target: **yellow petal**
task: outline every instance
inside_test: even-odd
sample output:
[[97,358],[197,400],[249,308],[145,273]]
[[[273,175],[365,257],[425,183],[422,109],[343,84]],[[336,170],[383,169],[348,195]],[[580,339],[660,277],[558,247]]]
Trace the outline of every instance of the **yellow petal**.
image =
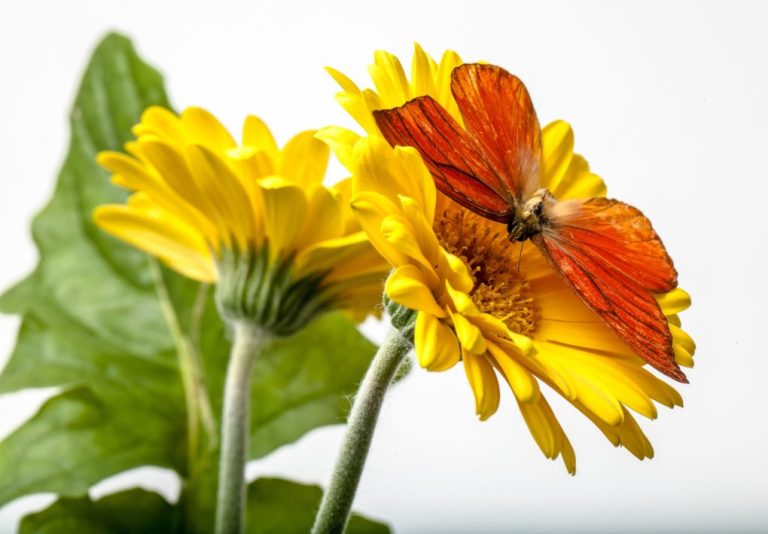
[[561,447],[560,454],[567,471],[571,475],[576,475],[576,461],[575,452],[565,433],[561,429]]
[[328,162],[329,152],[328,146],[320,140],[316,138],[314,129],[299,133],[287,142],[281,153],[281,163],[278,174],[292,180],[297,184],[305,188],[316,186],[322,183]]
[[419,363],[422,367],[431,371],[444,371],[456,365],[460,359],[460,349],[454,331],[432,314],[425,312],[419,312],[416,321],[414,337],[414,346]]
[[682,346],[685,350],[691,354],[695,353],[696,346],[694,341],[685,331],[680,328],[670,324],[670,331],[672,334],[674,343]]
[[369,66],[368,71],[379,95],[387,108],[395,107],[404,104],[410,97],[409,84],[402,66],[397,57],[387,52],[379,50],[374,53],[374,64]]
[[386,294],[395,302],[410,309],[426,312],[437,317],[445,317],[446,313],[436,301],[428,284],[428,277],[416,265],[403,265],[396,268],[388,278],[385,287]]
[[200,191],[195,180],[192,176],[190,168],[184,155],[178,152],[175,147],[167,143],[154,139],[143,139],[136,145],[143,159],[156,169],[158,173],[162,178],[178,195],[186,200],[192,205],[200,208],[207,213],[210,208],[208,200]]
[[400,196],[409,197],[415,200],[424,213],[431,226],[434,217],[435,205],[435,191],[434,180],[416,151],[408,147],[391,148],[382,137],[373,135],[362,139],[355,144],[351,158],[354,162],[353,171],[353,188],[355,192],[371,191],[379,193],[394,201]]
[[560,454],[569,473],[574,475],[576,467],[574,451],[562,428],[556,418],[551,408],[543,396],[539,396],[535,402],[523,403],[517,403],[531,434],[539,447],[547,458],[554,459]]
[[451,313],[449,309],[449,314],[453,323],[455,331],[461,345],[463,353],[481,354],[486,351],[486,345],[485,340],[479,328],[472,323],[460,313]]
[[212,259],[205,242],[195,230],[167,216],[161,217],[151,217],[144,213],[138,213],[125,205],[108,205],[97,208],[94,213],[94,219],[97,225],[116,237],[152,255],[159,257],[172,268],[185,276],[207,283],[215,282],[216,274]]
[[369,237],[373,245],[383,257],[394,267],[410,263],[408,257],[389,242],[383,235],[381,231],[381,224],[384,218],[389,214],[397,211],[397,207],[387,198],[376,193],[366,192],[354,196],[351,203],[351,207],[360,226]]
[[354,281],[354,285],[338,296],[336,301],[338,306],[356,323],[362,323],[370,314],[380,319],[381,313],[381,299],[383,283],[383,278],[372,283],[366,284],[362,281],[358,280]]
[[549,360],[550,364],[557,366],[561,371],[561,375],[568,383],[571,394],[577,398],[590,410],[607,423],[614,426],[620,424],[622,420],[623,409],[616,397],[616,392],[612,389],[618,386],[600,377],[599,356],[570,347],[553,343],[542,343],[537,354],[537,360]]
[[[268,157],[271,162],[277,162],[279,157],[279,151],[273,135],[265,123],[260,118],[250,115],[245,118],[243,127],[242,140],[243,145],[254,149],[257,151],[261,151]],[[272,173],[277,171],[273,168]]]
[[[368,110],[368,114],[372,116],[371,111],[389,107],[384,102],[379,94],[374,91],[369,89],[364,89],[361,94]],[[369,131],[370,134],[375,135],[380,135],[377,125],[373,131]]]
[[143,135],[154,135],[168,142],[176,144],[184,144],[186,141],[186,137],[182,123],[176,114],[165,108],[158,106],[151,106],[142,113],[141,122],[134,127],[132,131],[137,138]]
[[586,172],[575,175],[572,181],[563,180],[554,195],[560,200],[595,197],[605,197],[607,190],[605,184],[601,178],[593,173]]
[[353,175],[353,192],[376,192],[394,202],[397,201],[398,194],[409,194],[399,187],[398,177],[390,173],[391,161],[393,150],[384,139],[378,136],[369,136],[361,139],[355,144],[352,158],[354,162]]
[[500,396],[499,389],[498,380],[491,365],[483,355],[477,355],[464,351],[462,355],[463,359],[465,372],[475,397],[476,407],[476,413],[481,420],[485,420],[495,413],[498,408]]
[[471,291],[474,285],[474,281],[466,264],[460,258],[441,249],[442,258],[439,260],[437,272],[448,281],[455,290],[467,293]]
[[551,123],[542,130],[542,137],[541,186],[555,192],[570,163],[573,155],[574,137],[571,126],[564,121],[560,120]]
[[440,61],[437,71],[435,84],[437,93],[436,99],[441,105],[447,111],[462,125],[463,121],[458,109],[456,102],[452,95],[450,86],[451,74],[455,68],[463,63],[461,57],[455,52],[451,50],[446,50]]
[[394,150],[393,161],[396,165],[394,171],[398,181],[398,196],[411,198],[415,201],[424,215],[425,220],[431,225],[434,221],[436,200],[436,189],[434,180],[418,152],[415,148],[398,146]]
[[379,130],[371,113],[371,109],[363,93],[355,94],[342,92],[335,95],[335,99],[339,105],[349,113],[358,123],[362,127],[370,134],[379,134]]
[[503,350],[506,352],[514,352],[514,354],[521,356],[528,356],[535,351],[533,341],[530,337],[512,331],[498,318],[486,313],[480,313],[472,318],[473,322],[483,331],[486,339],[494,338],[500,343],[504,343]]
[[461,314],[469,316],[476,316],[480,314],[479,311],[469,295],[463,291],[459,291],[453,288],[450,282],[446,281],[446,291],[456,311]]
[[654,452],[652,445],[643,432],[633,417],[629,413],[625,411],[624,422],[620,429],[620,435],[621,443],[636,457],[641,460],[645,458],[653,458]]
[[97,157],[98,164],[104,168],[115,174],[112,178],[113,183],[134,191],[141,190],[157,190],[162,188],[161,181],[133,158],[122,153],[114,152],[100,152]]
[[411,81],[412,95],[417,96],[428,95],[433,97],[437,94],[434,81],[434,72],[436,68],[433,61],[424,51],[418,43],[415,43],[411,71]]
[[189,137],[188,142],[205,146],[209,149],[223,152],[236,146],[234,139],[222,124],[211,113],[204,109],[196,107],[191,107],[184,110],[181,115],[181,120]]
[[[113,152],[101,152],[98,157],[99,164],[116,173],[112,179],[114,183],[139,192],[129,197],[133,201],[142,196],[149,197],[156,206],[178,218],[185,223],[197,229],[210,245],[216,248],[219,242],[219,233],[208,217],[203,214],[198,206],[194,206],[175,192],[172,188],[147,166],[141,165],[138,161],[127,155]],[[194,184],[189,187],[194,189]]]
[[327,144],[333,152],[335,156],[344,167],[352,173],[355,163],[353,155],[355,146],[360,139],[359,135],[346,128],[331,126],[320,129],[316,132],[315,137]]
[[653,447],[633,417],[626,411],[622,424],[617,426],[609,426],[600,420],[596,420],[590,417],[598,427],[615,446],[623,446],[632,454],[640,460],[647,458],[653,458],[654,454]]
[[[336,271],[338,266],[341,271],[346,271],[347,264],[354,263],[357,268],[349,270],[349,274],[369,274],[373,272],[381,272],[383,277],[386,271],[382,269],[370,269],[365,271],[359,260],[363,258],[369,259],[377,257],[373,254],[365,254],[372,247],[363,232],[357,233],[319,242],[303,250],[297,247],[300,252],[294,261],[297,276],[311,272]],[[376,267],[380,267],[381,263],[375,263]],[[338,279],[338,275],[332,278]]]
[[539,389],[538,384],[532,375],[510,355],[501,350],[498,346],[486,341],[489,354],[493,357],[499,369],[505,378],[513,392],[517,400],[522,403],[535,401],[539,394]]
[[553,459],[557,456],[556,441],[556,434],[557,430],[552,427],[551,420],[545,410],[542,409],[542,403],[546,403],[542,395],[536,402],[519,404],[520,410],[532,436],[541,450],[547,458]]
[[325,69],[339,85],[343,91],[351,93],[359,93],[360,91],[356,84],[345,75],[339,71],[330,67],[325,67]]
[[424,251],[420,245],[419,239],[416,231],[410,221],[401,215],[397,214],[392,214],[384,217],[381,222],[380,233],[392,246],[403,254],[409,259],[408,263],[414,262],[419,264],[422,268],[425,274],[429,275],[433,285],[437,284],[438,279],[435,273],[435,267],[433,262],[425,256]]
[[200,191],[206,196],[209,204],[218,215],[218,219],[236,240],[237,244],[244,250],[255,240],[255,234],[251,198],[244,188],[241,182],[233,173],[229,166],[216,154],[206,147],[199,145],[187,145],[187,152],[191,171]]
[[696,346],[692,338],[683,330],[679,327],[673,324],[668,324],[673,337],[673,349],[675,353],[675,359],[678,364],[689,368],[694,366],[693,356],[695,352]]
[[330,190],[323,187],[318,187],[311,193],[306,214],[304,216],[304,225],[296,244],[299,250],[304,249],[316,243],[341,236],[343,231],[342,208]]
[[655,297],[665,315],[669,315],[676,314],[690,307],[691,303],[691,299],[689,294],[681,288],[676,288],[668,292],[660,295],[656,295]]
[[270,245],[270,254],[273,259],[283,252],[292,250],[304,222],[303,218],[307,208],[307,199],[302,188],[289,181],[279,177],[272,177],[261,180],[259,184],[264,202],[264,210],[263,214],[265,233]]
[[420,250],[429,263],[432,270],[434,270],[438,264],[441,253],[441,248],[436,235],[432,227],[431,220],[428,220],[422,206],[415,200],[410,197],[399,195],[399,199],[403,217],[408,220],[412,228]]
[[356,233],[361,230],[360,226],[357,222],[351,206],[352,198],[352,177],[343,179],[336,183],[330,188],[334,196],[341,207],[343,224],[343,234]]
[[671,386],[648,371],[646,367],[642,367],[638,363],[631,361],[616,359],[609,359],[611,365],[621,368],[621,372],[629,380],[642,390],[644,394],[656,401],[670,408],[677,406],[683,406],[683,400],[680,394]]
[[[361,276],[369,280],[368,285],[377,285],[379,296],[379,301],[383,291],[385,281],[392,269],[389,265],[370,243],[363,232],[357,232],[348,237],[340,238],[319,243],[314,248],[330,251],[328,245],[347,239],[359,238],[360,242],[353,246],[351,245],[343,249],[343,254],[348,256],[339,261],[334,262],[332,270],[326,277],[327,282],[339,283],[349,280],[354,280]],[[308,248],[308,252],[314,250]]]

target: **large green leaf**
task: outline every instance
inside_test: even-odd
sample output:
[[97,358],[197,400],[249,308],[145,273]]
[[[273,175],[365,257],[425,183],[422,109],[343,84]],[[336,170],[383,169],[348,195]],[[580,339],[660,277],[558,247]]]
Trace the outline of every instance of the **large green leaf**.
[[[314,520],[315,511],[318,510],[323,491],[319,486],[306,485],[275,478],[260,478],[250,484],[248,490],[248,499],[246,505],[246,519],[251,519],[247,530],[249,534],[303,534],[309,532]],[[386,525],[371,520],[354,513],[350,518],[346,532],[350,534],[385,534],[390,531]]]
[[[45,510],[32,514],[24,519],[21,525],[20,534],[55,534],[70,532],[81,534],[172,532],[178,523],[177,511],[157,494],[138,489],[134,489],[107,496],[94,502],[89,497],[60,499]],[[249,519],[247,530],[248,534],[304,534],[310,530],[323,492],[318,486],[306,485],[275,478],[260,478],[249,485],[246,514]],[[389,528],[385,525],[353,513],[347,528],[347,534],[388,534]]]
[[89,534],[103,534],[107,533],[118,534],[161,533],[172,532],[174,527],[174,515],[172,506],[157,494],[139,489],[132,489],[105,497],[95,502],[87,497],[61,499],[43,511],[32,514],[23,519],[20,528],[20,534],[59,534],[66,533]]
[[[32,387],[63,386],[79,388],[49,401],[36,416],[0,444],[0,477],[14,482],[2,485],[0,504],[30,492],[51,491],[71,496],[83,494],[91,484],[120,471],[148,463],[181,469],[187,459],[179,455],[179,437],[184,435],[185,410],[173,342],[152,284],[146,256],[101,233],[91,221],[91,210],[102,201],[123,201],[126,193],[110,185],[107,174],[96,165],[95,155],[101,149],[119,149],[130,137],[130,129],[147,105],[168,105],[160,75],[137,57],[128,39],[112,35],[98,46],[87,68],[71,114],[72,141],[51,201],[33,221],[33,235],[40,252],[40,262],[32,275],[0,298],[0,310],[24,315],[15,350],[0,378],[0,393]],[[170,441],[150,454],[137,446],[137,432],[124,432],[128,425],[141,429],[145,423]],[[30,437],[42,432],[34,459],[24,453]],[[57,465],[60,447],[82,453],[66,459],[67,470]],[[95,409],[103,416],[87,417]],[[124,452],[111,459],[116,450]],[[27,471],[35,476],[20,476]]]
[[172,467],[184,453],[183,443],[177,440],[184,432],[183,425],[175,425],[147,410],[140,410],[138,415],[130,405],[106,404],[86,388],[77,388],[50,399],[32,419],[20,428],[0,448],[0,471],[3,481],[0,485],[0,502],[6,502],[18,496],[38,492],[52,492],[69,496],[84,495],[95,481],[138,465],[149,464]]
[[[67,497],[82,497],[90,486],[121,471],[146,464],[174,468],[183,479],[181,506],[195,509],[183,513],[188,530],[207,531],[215,488],[216,439],[203,424],[196,425],[198,447],[190,447],[185,390],[180,372],[177,343],[168,321],[179,323],[184,341],[199,354],[208,395],[197,395],[198,403],[210,402],[213,418],[218,417],[225,366],[230,345],[226,330],[216,313],[209,291],[167,270],[154,270],[147,257],[101,232],[92,222],[91,212],[99,204],[124,201],[126,193],[110,184],[107,174],[94,163],[100,150],[120,150],[145,107],[168,104],[160,74],[140,59],[127,38],[109,34],[96,49],[87,68],[71,114],[72,142],[51,200],[33,222],[33,234],[41,259],[33,274],[0,297],[0,311],[24,316],[14,352],[0,377],[0,394],[33,387],[60,386],[65,391],[47,402],[38,414],[0,443],[0,505],[31,492],[54,492]],[[261,457],[318,426],[343,422],[348,408],[347,396],[353,393],[375,349],[343,314],[337,313],[322,317],[297,336],[275,342],[266,356],[254,365],[251,457]]]

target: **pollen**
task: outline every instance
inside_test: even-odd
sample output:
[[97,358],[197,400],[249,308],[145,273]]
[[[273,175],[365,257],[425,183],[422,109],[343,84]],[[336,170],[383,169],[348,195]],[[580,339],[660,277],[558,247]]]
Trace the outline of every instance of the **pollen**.
[[518,262],[519,246],[510,242],[504,226],[477,215],[451,202],[435,219],[434,228],[441,245],[449,252],[462,259],[469,267],[474,280],[474,286],[469,295],[480,311],[490,314],[501,320],[514,332],[530,336],[536,329],[537,308],[528,281],[518,272]]

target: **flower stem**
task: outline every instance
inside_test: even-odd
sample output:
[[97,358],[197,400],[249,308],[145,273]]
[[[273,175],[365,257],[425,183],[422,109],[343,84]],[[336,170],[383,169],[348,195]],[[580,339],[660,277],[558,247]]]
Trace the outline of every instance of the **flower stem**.
[[385,394],[398,368],[412,346],[394,327],[390,331],[374,357],[355,398],[348,421],[346,434],[337,458],[329,488],[324,495],[312,529],[313,534],[339,534],[344,531],[366,459]]
[[245,482],[245,469],[248,451],[250,388],[252,364],[269,339],[268,335],[259,325],[243,320],[234,321],[234,340],[228,366],[225,385],[222,421],[220,466],[215,529],[216,534],[240,534],[243,530],[246,487]]

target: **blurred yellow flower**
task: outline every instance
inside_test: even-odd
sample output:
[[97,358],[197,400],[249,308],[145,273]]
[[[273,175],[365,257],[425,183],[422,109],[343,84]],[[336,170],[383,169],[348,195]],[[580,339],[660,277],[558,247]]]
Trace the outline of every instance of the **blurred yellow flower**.
[[[654,456],[652,447],[630,411],[652,418],[657,417],[655,402],[668,407],[683,406],[679,393],[646,369],[643,362],[565,284],[536,249],[509,243],[506,227],[468,211],[436,190],[433,179],[415,148],[390,146],[379,134],[370,112],[381,107],[395,107],[414,97],[429,93],[460,122],[461,118],[449,90],[450,70],[461,62],[457,54],[447,51],[439,65],[416,45],[410,82],[396,57],[379,51],[370,69],[377,91],[361,90],[341,73],[331,71],[343,90],[336,98],[369,134],[366,138],[345,129],[332,127],[318,133],[353,175],[353,210],[374,245],[394,269],[385,287],[390,300],[418,312],[414,337],[416,354],[421,367],[440,372],[462,362],[474,396],[477,415],[484,420],[493,415],[499,404],[499,375],[509,384],[533,438],[548,459],[561,456],[569,472],[575,473],[574,450],[543,394],[542,384],[558,393],[590,419],[615,446],[623,445],[639,459]],[[540,186],[549,189],[558,200],[606,195],[603,179],[590,172],[586,159],[573,152],[574,136],[568,123],[558,120],[543,129]],[[681,328],[677,314],[691,304],[688,294],[680,288],[656,297],[670,324],[678,364],[691,367],[695,344]]]
[[370,244],[349,210],[350,181],[346,180],[329,189],[322,184],[328,160],[328,148],[314,137],[314,130],[297,134],[280,150],[266,125],[258,117],[247,116],[239,144],[213,115],[200,108],[188,108],[179,116],[161,107],[152,107],[144,112],[141,122],[133,128],[137,139],[126,144],[126,153],[102,152],[98,163],[113,173],[113,182],[134,192],[125,205],[99,206],[94,215],[97,224],[113,235],[154,256],[179,273],[198,281],[236,287],[244,271],[271,269],[282,274],[271,283],[299,287],[324,294],[318,308],[334,307],[347,309],[360,318],[371,311],[380,298],[381,284],[389,269]]

